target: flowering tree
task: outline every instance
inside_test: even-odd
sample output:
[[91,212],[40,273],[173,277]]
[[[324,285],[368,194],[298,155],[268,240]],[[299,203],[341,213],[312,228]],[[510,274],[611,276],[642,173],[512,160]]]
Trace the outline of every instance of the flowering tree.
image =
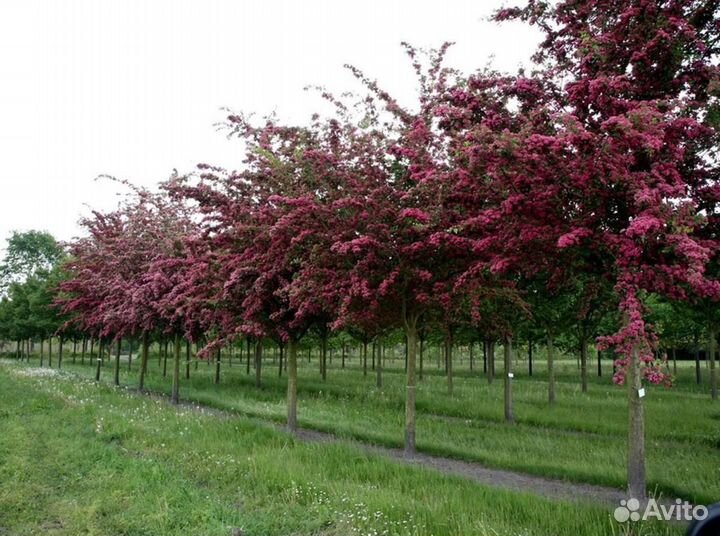
[[[158,275],[154,263],[172,254],[187,231],[189,220],[182,217],[181,209],[166,196],[134,188],[132,194],[115,211],[107,213],[93,212],[92,216],[80,221],[89,234],[69,244],[70,260],[65,267],[70,276],[58,286],[61,292],[57,301],[63,311],[71,316],[71,322],[84,332],[96,333],[100,337],[112,337],[119,341],[121,337],[141,333],[143,339],[139,389],[143,390],[149,343],[149,333],[155,329],[167,330],[169,325],[160,314],[160,304],[156,286],[147,284],[156,280]],[[115,383],[119,384],[119,351],[115,365]]]
[[644,439],[640,383],[642,377],[654,383],[665,380],[652,358],[654,338],[644,320],[643,291],[652,291],[682,299],[691,291],[706,295],[718,285],[704,276],[711,251],[691,235],[698,219],[703,217],[691,193],[712,181],[715,159],[703,150],[716,132],[705,120],[705,112],[715,99],[712,95],[717,69],[713,61],[718,45],[712,37],[718,18],[716,3],[680,0],[659,3],[641,0],[618,2],[610,8],[602,1],[548,3],[532,0],[525,7],[502,10],[497,19],[519,18],[539,26],[547,35],[535,58],[544,68],[541,81],[556,95],[551,124],[554,131],[535,137],[533,146],[515,151],[520,161],[531,161],[536,151],[543,148],[563,157],[552,166],[552,180],[533,182],[533,196],[553,194],[564,209],[560,226],[554,226],[559,250],[594,253],[593,261],[614,283],[624,320],[621,331],[600,341],[619,353],[617,382],[628,384],[630,434],[629,438],[628,483],[631,496],[645,496]]

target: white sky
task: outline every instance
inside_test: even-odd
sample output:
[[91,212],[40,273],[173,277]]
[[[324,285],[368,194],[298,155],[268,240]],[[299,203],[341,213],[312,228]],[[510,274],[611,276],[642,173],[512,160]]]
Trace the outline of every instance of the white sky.
[[447,63],[468,72],[489,64],[512,72],[522,63],[526,64],[539,36],[521,24],[496,26],[484,19],[504,2],[493,0],[384,0],[302,0],[193,0],[0,0],[0,250],[11,230],[46,229],[63,241],[80,233],[76,221],[91,206],[107,210],[117,202],[118,185],[93,179],[104,172],[148,187],[167,177],[174,168],[186,173],[200,161],[235,168],[243,158],[238,145],[212,126],[224,118],[221,106],[262,115],[274,111],[283,119],[301,122],[323,107],[317,95],[302,91],[305,85],[322,85],[335,92],[359,88],[342,64],[356,64],[403,102],[412,104],[415,87],[411,68],[399,44],[405,40],[419,47],[437,47],[444,41],[455,41]]

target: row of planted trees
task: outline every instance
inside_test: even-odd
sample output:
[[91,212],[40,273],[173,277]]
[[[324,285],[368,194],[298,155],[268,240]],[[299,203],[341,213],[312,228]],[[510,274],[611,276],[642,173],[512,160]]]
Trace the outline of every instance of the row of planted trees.
[[616,382],[627,384],[629,408],[628,490],[634,498],[645,495],[643,420],[640,382],[668,382],[655,357],[657,339],[646,319],[645,302],[651,293],[699,314],[706,328],[713,398],[717,391],[715,348],[718,319],[718,207],[720,188],[717,180],[718,2],[693,0],[529,2],[525,7],[497,12],[496,21],[518,20],[537,25],[545,34],[532,73],[504,74],[486,71],[465,75],[444,66],[446,47],[425,56],[406,46],[418,82],[419,98],[413,106],[403,106],[360,70],[349,68],[367,91],[362,99],[352,102],[324,94],[333,112],[313,118],[309,126],[286,126],[271,118],[257,126],[239,113],[227,116],[229,132],[242,140],[246,166],[233,171],[203,163],[195,173],[171,176],[156,194],[137,189],[115,212],[96,212],[82,221],[88,235],[72,243],[56,302],[69,319],[65,326],[96,337],[139,337],[141,343],[141,388],[146,367],[150,334],[160,332],[174,340],[174,400],[178,397],[181,340],[203,341],[202,355],[209,357],[236,339],[252,339],[259,357],[264,339],[282,346],[288,369],[287,422],[291,431],[297,427],[297,347],[309,331],[318,335],[323,353],[330,333],[343,330],[366,343],[393,329],[402,329],[407,344],[405,450],[414,453],[416,372],[419,341],[427,331],[441,333],[450,367],[454,339],[461,330],[474,329],[488,349],[501,342],[506,419],[512,421],[513,338],[532,332],[548,348],[549,401],[554,402],[553,357],[557,337],[572,326],[579,334],[583,378],[587,377],[588,349],[593,343],[616,354]]

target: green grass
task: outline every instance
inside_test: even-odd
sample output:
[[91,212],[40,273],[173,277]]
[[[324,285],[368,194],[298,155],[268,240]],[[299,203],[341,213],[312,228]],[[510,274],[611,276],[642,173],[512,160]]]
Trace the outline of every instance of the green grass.
[[[608,373],[602,379],[590,374],[589,393],[581,393],[574,360],[558,361],[557,406],[548,407],[543,363],[537,359],[533,378],[524,373],[525,363],[518,363],[514,383],[515,426],[503,423],[502,382],[498,379],[490,386],[480,372],[472,372],[458,359],[454,395],[447,395],[445,379],[433,360],[426,360],[425,377],[418,391],[417,439],[419,450],[543,476],[624,488],[626,484],[625,475],[627,413],[624,389],[611,384]],[[650,387],[645,398],[648,484],[650,492],[705,504],[720,499],[720,404],[711,402],[704,386],[695,386],[693,363],[681,363],[676,388]],[[299,413],[302,426],[387,446],[401,446],[403,437],[404,399],[402,361],[387,360],[383,389],[377,389],[372,371],[365,378],[356,359],[341,370],[336,358],[326,383],[320,380],[316,361],[309,363],[300,358]],[[263,369],[263,388],[254,388],[254,373],[247,377],[244,366],[223,364],[221,385],[213,385],[214,367],[203,363],[191,369],[192,380],[181,383],[181,397],[239,414],[282,422],[285,417],[285,378],[277,378],[277,369],[268,357]],[[150,360],[147,384],[153,390],[170,392],[170,376],[163,379],[156,355]],[[127,373],[123,364],[122,384],[136,386],[137,372]],[[72,366],[67,358],[64,366],[89,377],[93,367]],[[103,370],[103,381],[111,381],[111,367],[107,363]]]
[[[299,442],[287,434],[241,417],[222,418],[171,407],[166,403],[65,373],[48,375],[31,368],[0,362],[0,534],[25,535],[228,535],[236,527],[245,535],[346,535],[350,534],[441,535],[603,535],[621,532],[611,520],[609,508],[580,503],[569,503],[481,486],[465,480],[393,462],[345,444],[310,444]],[[647,525],[642,534],[681,534],[680,527]]]

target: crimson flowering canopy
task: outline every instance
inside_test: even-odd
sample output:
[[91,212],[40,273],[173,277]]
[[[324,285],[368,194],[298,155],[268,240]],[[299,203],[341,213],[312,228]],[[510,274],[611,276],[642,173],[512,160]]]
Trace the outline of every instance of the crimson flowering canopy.
[[91,216],[80,221],[88,232],[87,236],[73,242],[69,247],[70,259],[66,267],[71,276],[60,283],[58,304],[79,328],[102,337],[109,336],[117,337],[167,328],[168,324],[162,312],[159,290],[163,283],[162,274],[156,270],[158,261],[174,254],[178,255],[182,239],[189,234],[190,220],[183,215],[182,209],[165,195],[151,193],[141,189],[134,189],[133,195],[121,204],[117,210],[107,213],[93,212]]
[[[649,291],[684,300],[693,295],[718,297],[718,280],[707,277],[706,266],[718,245],[701,240],[694,232],[717,207],[703,207],[699,200],[716,189],[715,129],[706,110],[715,105],[714,89],[718,75],[716,56],[717,13],[713,3],[681,0],[660,3],[640,0],[619,3],[611,8],[603,1],[549,3],[531,0],[525,7],[499,11],[498,20],[519,18],[539,26],[547,35],[535,57],[544,67],[534,87],[545,86],[545,94],[554,95],[546,107],[547,127],[523,140],[509,140],[516,170],[509,173],[510,191],[505,203],[515,203],[517,181],[530,183],[521,200],[553,199],[561,211],[546,221],[544,232],[556,239],[556,249],[589,262],[594,270],[614,283],[626,322],[616,335],[602,339],[602,344],[614,346],[621,356],[628,356],[633,348],[640,348],[642,358],[650,363],[653,338],[643,318],[642,292]],[[652,381],[663,380],[657,368],[648,367],[645,374]],[[531,174],[521,168],[533,166]]]

